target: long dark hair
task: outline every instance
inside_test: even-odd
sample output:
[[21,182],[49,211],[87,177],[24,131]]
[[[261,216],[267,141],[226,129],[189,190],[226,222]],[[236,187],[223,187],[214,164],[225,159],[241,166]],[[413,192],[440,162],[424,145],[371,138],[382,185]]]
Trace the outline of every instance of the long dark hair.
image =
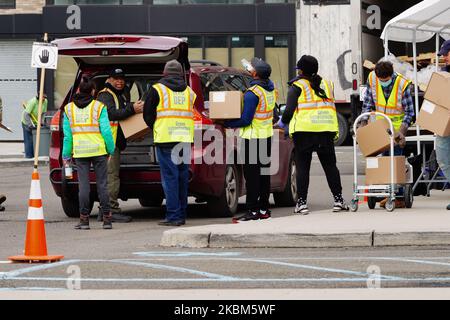
[[316,58],[312,56],[308,55],[303,55],[297,63],[297,69],[303,71],[299,78],[301,79],[305,79],[309,81],[316,95],[325,100],[328,100],[329,98],[326,93],[321,87],[322,77],[317,74],[319,66]]
[[94,81],[85,76],[83,76],[79,86],[79,93],[82,95],[86,95],[91,96],[92,90],[95,90],[96,88]]
[[316,74],[310,75],[311,76],[305,75],[304,74],[299,78],[308,80],[310,82],[311,86],[314,91],[316,95],[325,100],[328,100],[329,98],[323,88],[321,88],[322,78],[320,75]]

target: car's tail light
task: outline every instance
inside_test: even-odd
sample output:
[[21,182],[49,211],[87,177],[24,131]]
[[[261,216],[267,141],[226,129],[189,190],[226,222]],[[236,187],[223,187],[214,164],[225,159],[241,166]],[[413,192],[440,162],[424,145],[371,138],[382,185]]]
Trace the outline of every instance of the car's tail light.
[[210,129],[215,127],[213,121],[210,119],[204,116],[199,112],[195,109],[194,108],[193,114],[194,119],[195,129],[206,130]]
[[358,83],[357,79],[354,79],[352,85],[353,85],[353,89],[355,92],[358,88]]
[[50,130],[51,132],[55,132],[55,131],[59,132],[60,128],[60,123],[59,125],[60,119],[60,111],[58,111],[53,117],[51,120],[50,125]]

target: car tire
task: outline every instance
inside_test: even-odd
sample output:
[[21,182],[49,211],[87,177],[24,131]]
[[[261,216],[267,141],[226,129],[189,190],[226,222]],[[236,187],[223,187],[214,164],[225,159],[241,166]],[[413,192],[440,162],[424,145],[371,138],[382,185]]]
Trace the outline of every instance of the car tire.
[[346,140],[348,135],[349,129],[349,125],[347,120],[342,114],[338,113],[337,114],[339,129],[339,137],[337,141],[335,143],[336,146],[339,146],[343,144]]
[[213,217],[232,217],[237,212],[239,199],[239,192],[240,188],[239,183],[239,174],[236,166],[232,165],[228,165],[226,168],[224,182],[224,189],[222,195],[219,197],[212,197],[207,200],[207,204],[209,215]]
[[284,190],[281,192],[275,192],[273,193],[275,205],[279,207],[291,207],[296,205],[298,199],[297,196],[296,173],[296,169],[294,157],[293,153],[289,162],[289,167],[288,178]]
[[163,197],[158,197],[154,198],[148,198],[150,199],[144,198],[139,198],[139,203],[140,203],[142,207],[159,207],[161,206],[164,199]]
[[[67,217],[73,218],[77,218],[80,217],[79,203],[78,198],[61,197],[61,201],[63,209],[63,210]],[[92,211],[94,203],[92,200],[90,203],[90,211]]]

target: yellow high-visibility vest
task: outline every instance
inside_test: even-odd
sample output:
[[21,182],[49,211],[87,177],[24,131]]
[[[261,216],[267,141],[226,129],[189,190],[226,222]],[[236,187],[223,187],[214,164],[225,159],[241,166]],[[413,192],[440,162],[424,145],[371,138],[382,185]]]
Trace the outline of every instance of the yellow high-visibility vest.
[[94,100],[86,107],[82,108],[77,107],[75,103],[70,103],[65,106],[65,112],[70,124],[73,137],[73,158],[82,158],[100,156],[107,154],[106,145],[100,130],[99,119],[104,106],[101,102]]
[[[390,95],[387,102],[383,90],[383,88],[379,82],[379,80],[374,71],[369,74],[368,81],[369,85],[371,89],[373,99],[375,106],[376,111],[384,114],[388,116],[391,120],[395,129],[397,132],[400,128],[404,118],[404,110],[402,105],[402,101],[403,95],[406,89],[407,89],[411,82],[404,77],[398,73],[395,81]],[[376,118],[382,118],[381,116]]]
[[292,84],[301,89],[301,93],[298,99],[297,108],[289,125],[289,131],[291,135],[295,132],[335,132],[337,139],[339,132],[339,128],[333,92],[333,83],[330,81],[322,80],[320,87],[325,91],[328,99],[324,99],[318,96],[312,88],[310,82],[305,79],[300,79]]
[[254,85],[248,89],[258,97],[259,101],[254,117],[250,125],[246,127],[240,128],[240,137],[247,139],[264,139],[273,136],[273,111],[275,107],[277,98],[276,90],[270,91],[265,90],[264,88],[258,85]]
[[[118,128],[119,124],[119,121],[110,121],[111,129],[114,143],[116,143],[117,137]],[[114,100],[115,106],[117,110],[120,108],[119,100],[116,94],[110,89],[106,87],[104,89],[99,92],[99,94],[103,92],[107,92],[112,95],[112,96]]]
[[180,142],[193,143],[194,135],[194,126],[193,109],[196,97],[196,95],[192,89],[188,86],[184,91],[180,92],[174,91],[162,84],[158,83],[153,85],[159,96],[159,103],[157,107],[157,114],[154,126],[154,143],[163,143]]

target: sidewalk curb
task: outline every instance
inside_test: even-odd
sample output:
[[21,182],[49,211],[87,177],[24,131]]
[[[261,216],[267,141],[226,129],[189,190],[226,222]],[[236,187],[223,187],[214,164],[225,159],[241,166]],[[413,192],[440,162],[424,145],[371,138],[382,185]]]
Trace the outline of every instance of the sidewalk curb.
[[[12,158],[8,159],[9,158],[2,158],[4,159],[0,159],[0,168],[17,167],[33,167],[34,163],[34,159],[16,159]],[[49,164],[49,160],[47,159],[41,159],[37,162],[39,166],[48,166]]]
[[419,232],[367,232],[324,234],[288,233],[279,233],[235,234],[230,233],[226,234],[222,233],[190,231],[186,229],[167,230],[163,234],[160,245],[164,247],[212,248],[336,248],[359,247],[377,247],[400,246],[443,246],[450,245],[450,232],[431,232],[427,231]]

